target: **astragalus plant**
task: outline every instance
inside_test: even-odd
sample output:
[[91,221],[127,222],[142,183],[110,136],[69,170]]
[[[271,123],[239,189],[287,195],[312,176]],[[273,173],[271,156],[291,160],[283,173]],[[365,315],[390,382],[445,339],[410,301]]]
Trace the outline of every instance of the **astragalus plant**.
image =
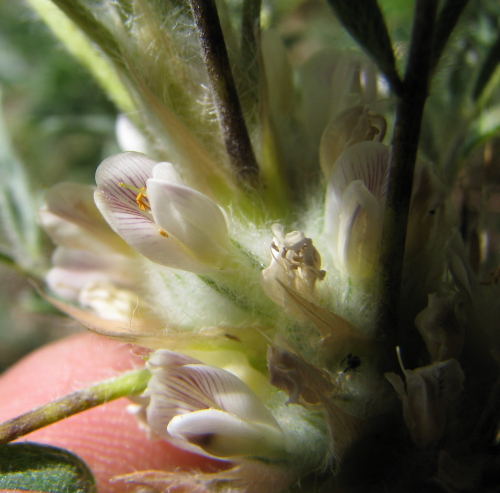
[[[93,331],[149,349],[145,369],[106,384],[120,386],[115,396],[131,395],[138,421],[148,432],[185,450],[221,460],[221,471],[140,471],[122,479],[164,491],[183,486],[186,491],[256,492],[494,491],[500,477],[497,435],[499,414],[498,373],[500,289],[484,254],[473,267],[448,192],[459,167],[481,146],[491,145],[495,127],[480,118],[497,110],[498,40],[489,51],[476,49],[459,18],[463,15],[474,26],[493,18],[496,7],[487,2],[459,0],[415,0],[412,24],[390,33],[377,0],[290,1],[136,0],[53,0],[68,19],[40,0],[30,0],[62,40],[83,60],[127,116],[120,117],[119,139],[125,152],[105,159],[97,168],[95,185],[60,183],[48,191],[37,220],[57,246],[40,291],[55,305]],[[486,60],[481,69],[471,62],[473,55]],[[88,37],[76,39],[75,24]],[[4,442],[14,438],[7,423]],[[392,3],[378,2],[391,13]]]

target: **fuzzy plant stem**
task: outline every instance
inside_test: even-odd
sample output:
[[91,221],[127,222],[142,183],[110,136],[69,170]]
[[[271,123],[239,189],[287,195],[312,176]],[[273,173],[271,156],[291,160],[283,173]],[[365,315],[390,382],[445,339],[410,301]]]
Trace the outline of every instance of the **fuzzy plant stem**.
[[[377,321],[379,334],[383,340],[389,355],[395,354],[395,347],[399,345],[400,333],[406,329],[400,326],[399,317],[400,296],[402,281],[404,252],[413,179],[423,112],[428,93],[434,32],[437,4],[436,0],[417,0],[411,39],[410,50],[404,78],[402,94],[398,98],[394,136],[390,179],[388,189],[382,236],[381,263],[381,295]],[[396,369],[397,362],[394,356]]]
[[119,376],[96,384],[90,387],[80,390],[51,402],[11,420],[7,421],[0,425],[0,446],[27,434],[73,415],[116,399],[127,396],[143,393],[152,374],[146,369],[141,369],[128,372]]
[[189,0],[189,2],[200,41],[202,53],[207,70],[217,112],[230,162],[237,176],[242,184],[258,185],[259,169],[253,150],[237,92],[223,35],[216,7],[214,0]]

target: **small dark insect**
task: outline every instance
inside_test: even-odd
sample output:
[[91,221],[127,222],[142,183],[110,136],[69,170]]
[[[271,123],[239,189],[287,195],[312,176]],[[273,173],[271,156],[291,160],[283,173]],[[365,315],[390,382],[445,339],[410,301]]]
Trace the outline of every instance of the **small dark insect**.
[[238,337],[228,333],[225,333],[224,336],[229,339],[232,340],[239,342],[241,342],[241,338],[240,340]]
[[358,356],[354,356],[350,353],[341,361],[341,365],[345,362],[347,363],[347,367],[344,369],[342,373],[345,373],[351,370],[355,370],[357,368],[361,365],[361,361],[359,357]]

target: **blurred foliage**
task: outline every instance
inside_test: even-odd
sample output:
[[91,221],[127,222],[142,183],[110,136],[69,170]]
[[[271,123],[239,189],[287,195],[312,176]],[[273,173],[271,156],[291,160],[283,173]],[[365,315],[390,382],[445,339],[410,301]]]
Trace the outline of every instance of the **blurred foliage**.
[[[0,0],[0,84],[3,95],[2,103],[5,123],[15,156],[10,157],[24,164],[31,183],[31,190],[22,190],[8,177],[11,193],[21,200],[22,194],[31,192],[33,205],[40,204],[46,188],[60,181],[76,181],[92,183],[95,169],[103,158],[118,151],[114,133],[116,109],[85,69],[81,67],[30,9],[21,2]],[[57,314],[55,310],[36,297],[24,274],[0,262],[0,371],[8,367],[24,354],[49,341],[75,331],[76,325]],[[40,248],[48,259],[52,247],[47,239],[42,238]],[[17,170],[12,163],[7,163],[5,168],[13,173]],[[2,156],[6,153],[6,144],[2,144]]]
[[27,165],[29,173],[39,185],[49,186],[58,181],[71,180],[91,182],[96,166],[104,156],[116,150],[114,139],[114,120],[117,112],[107,97],[85,70],[67,52],[64,47],[56,42],[46,26],[38,20],[35,14],[20,2],[1,0],[0,5],[0,83],[4,88],[4,104],[9,124],[9,132],[19,157]]

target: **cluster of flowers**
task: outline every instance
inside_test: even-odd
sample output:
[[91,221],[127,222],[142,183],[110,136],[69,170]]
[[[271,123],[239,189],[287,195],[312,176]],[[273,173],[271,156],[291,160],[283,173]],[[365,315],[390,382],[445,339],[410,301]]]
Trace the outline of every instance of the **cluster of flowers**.
[[[157,163],[140,153],[130,152],[107,158],[96,171],[97,188],[69,183],[59,184],[49,191],[45,207],[39,211],[40,223],[58,246],[47,279],[49,289],[63,300],[77,302],[81,308],[57,302],[63,309],[96,331],[154,349],[147,362],[153,376],[136,413],[154,433],[184,449],[238,463],[240,480],[243,466],[273,469],[268,474],[279,482],[266,482],[271,492],[308,472],[337,460],[366,427],[367,419],[393,407],[388,379],[402,398],[404,416],[414,442],[425,445],[437,441],[444,429],[448,406],[461,391],[463,374],[456,359],[463,343],[463,330],[453,318],[445,326],[439,320],[453,315],[458,298],[431,295],[429,305],[416,320],[432,358],[432,365],[412,371],[405,369],[406,386],[397,374],[383,374],[383,351],[373,334],[369,313],[369,291],[376,273],[391,148],[366,137],[382,137],[374,123],[384,120],[355,105],[335,119],[331,126],[339,128],[339,122],[354,121],[350,126],[342,125],[345,143],[327,128],[322,141],[322,163],[328,174],[323,223],[305,224],[326,248],[323,257],[304,231],[285,232],[285,226],[275,222],[266,233],[221,209],[214,200],[186,185],[171,163]],[[459,252],[451,248],[453,219],[441,187],[427,165],[419,167],[411,217],[416,230],[408,249],[409,261],[418,264],[433,252],[437,242],[448,246],[442,261],[452,262],[464,293],[471,293]],[[425,296],[444,271],[420,275]],[[282,311],[266,302],[264,292]],[[266,354],[270,379],[266,378]]]
[[[232,467],[213,474],[156,472],[130,475],[144,483],[249,492],[276,492],[311,472],[336,469],[357,443],[368,443],[379,424],[401,414],[413,446],[420,451],[436,444],[459,419],[460,408],[452,406],[464,394],[464,373],[460,363],[467,329],[477,324],[478,334],[492,331],[489,318],[498,308],[490,301],[496,286],[482,286],[469,268],[447,194],[429,163],[417,163],[408,226],[401,308],[408,331],[402,342],[422,348],[406,370],[404,348],[398,352],[401,367],[399,376],[389,364],[394,359],[375,330],[381,242],[392,148],[384,143],[387,119],[373,109],[385,89],[375,68],[357,54],[319,52],[303,66],[300,92],[322,114],[319,104],[333,108],[324,126],[305,113],[302,126],[297,125],[298,101],[285,99],[293,92],[293,77],[280,39],[272,31],[260,33],[267,115],[254,128],[264,186],[249,191],[230,173],[224,160],[219,167],[206,157],[220,152],[221,132],[214,127],[213,110],[207,112],[206,82],[197,57],[193,57],[198,76],[185,79],[199,91],[192,101],[204,101],[198,118],[210,120],[210,134],[180,123],[147,91],[145,98],[173,141],[172,162],[156,162],[140,152],[128,152],[105,159],[96,172],[97,187],[61,183],[50,190],[38,221],[57,246],[46,282],[56,305],[94,331],[151,349],[147,362],[151,375],[146,393],[138,399],[133,410],[147,431],[181,448],[230,463]],[[336,89],[314,95],[314,85],[326,71],[335,76]],[[445,476],[452,459],[442,454],[438,475]],[[305,141],[315,160],[295,151]],[[286,174],[276,164],[280,148],[284,157]],[[301,166],[300,160],[316,163],[317,173]],[[290,184],[292,192],[287,198],[279,181]],[[147,24],[147,11],[136,22]],[[322,178],[306,182],[321,171]]]

